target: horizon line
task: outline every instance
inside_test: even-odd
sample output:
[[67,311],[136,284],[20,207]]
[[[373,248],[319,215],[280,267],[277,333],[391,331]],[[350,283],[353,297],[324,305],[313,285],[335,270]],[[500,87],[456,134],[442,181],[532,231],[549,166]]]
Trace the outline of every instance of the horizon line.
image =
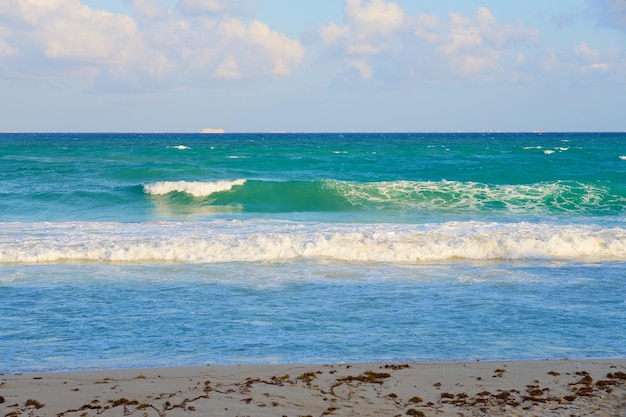
[[194,134],[206,136],[216,136],[238,134],[345,134],[544,134],[567,133],[626,133],[626,130],[523,130],[470,130],[466,131],[462,130],[448,131],[444,130],[420,131],[332,131],[237,131],[212,132],[192,131],[121,131],[98,131],[100,130],[88,131],[81,130],[73,131],[45,131],[0,131],[0,134]]

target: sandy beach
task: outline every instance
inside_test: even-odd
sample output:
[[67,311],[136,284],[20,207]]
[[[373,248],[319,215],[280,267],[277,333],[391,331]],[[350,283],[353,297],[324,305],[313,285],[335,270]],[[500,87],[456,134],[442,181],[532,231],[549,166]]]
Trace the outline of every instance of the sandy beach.
[[37,416],[216,416],[484,416],[626,416],[626,359],[584,360],[442,363],[385,363],[318,365],[245,365],[159,368],[9,375],[0,375],[0,415],[4,417]]

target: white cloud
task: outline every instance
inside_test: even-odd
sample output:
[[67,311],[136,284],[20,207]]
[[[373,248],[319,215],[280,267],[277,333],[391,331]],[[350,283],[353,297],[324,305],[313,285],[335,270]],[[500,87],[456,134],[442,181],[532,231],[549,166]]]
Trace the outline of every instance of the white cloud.
[[561,53],[554,48],[550,48],[545,54],[542,58],[540,62],[540,67],[544,72],[548,73],[552,73],[561,72],[564,67],[563,58]]
[[195,72],[200,72],[209,67],[210,63],[216,61],[216,51],[209,48],[198,48],[194,49],[187,47],[183,47],[181,51],[181,59],[185,61],[190,71]]
[[362,4],[361,0],[345,0],[344,12],[347,22],[353,27],[358,36],[367,37],[377,35],[390,35],[402,26],[404,19],[404,13],[401,7],[395,3],[382,0],[372,0],[367,4]]
[[[128,68],[160,78],[171,66],[165,56],[147,47],[135,21],[128,16],[90,8],[77,0],[49,0],[36,2],[25,0],[9,0],[10,6],[3,14],[10,17],[14,24],[15,38],[19,37],[20,47],[16,59],[29,59],[29,56],[42,56],[55,63],[54,67],[60,68],[61,74],[65,72],[75,74],[79,67],[84,74],[122,74]],[[45,68],[32,69],[43,73]]]
[[131,1],[135,14],[141,17],[152,19],[164,17],[168,13],[168,8],[157,0],[133,0]]
[[361,0],[345,0],[344,10],[346,25],[340,26],[335,23],[331,23],[320,29],[320,35],[325,44],[341,44],[342,48],[349,54],[363,54],[367,55],[379,53],[388,47],[386,39],[390,38],[400,30],[404,22],[404,11],[395,3],[388,3],[383,0],[372,0],[366,4],[362,4]]
[[237,79],[245,77],[245,74],[239,70],[238,64],[233,56],[227,56],[216,69],[215,74],[218,78],[231,79]]
[[[372,0],[365,2],[358,0],[344,0],[344,24],[331,23],[320,29],[320,37],[324,44],[337,54],[343,57],[346,69],[365,68],[362,64],[367,64],[368,71],[360,73],[369,75],[361,79],[372,79],[375,74],[388,74],[397,78],[401,73],[408,77],[418,73],[440,74],[443,68],[448,73],[475,78],[492,78],[509,66],[511,71],[525,60],[524,51],[520,49],[523,45],[535,43],[539,37],[538,30],[526,27],[519,23],[512,24],[500,23],[488,8],[482,7],[477,9],[472,17],[453,12],[443,19],[431,14],[408,15],[396,3],[383,0]],[[383,66],[387,71],[376,71]]]
[[484,73],[488,69],[496,67],[501,59],[513,46],[527,42],[534,42],[538,40],[539,32],[534,29],[524,27],[519,24],[515,25],[500,24],[487,8],[482,7],[477,9],[472,19],[457,13],[450,13],[448,21],[440,21],[431,16],[419,16],[415,21],[416,27],[414,31],[416,37],[424,40],[433,45],[448,58],[451,68],[455,71],[467,75]]
[[257,21],[246,24],[235,18],[225,18],[220,24],[218,33],[222,36],[224,42],[230,46],[226,50],[237,51],[238,58],[228,57],[234,60],[244,75],[250,75],[258,72],[275,75],[288,75],[303,60],[304,50],[298,41],[289,39],[286,35],[272,30],[264,23]]
[[480,7],[476,12],[476,20],[480,26],[487,27],[485,26],[490,26],[496,24],[496,20],[492,14],[488,9],[484,7]]
[[242,2],[238,0],[181,0],[176,8],[157,0],[131,0],[135,19],[128,15],[93,9],[77,0],[0,0],[0,18],[7,22],[7,27],[0,27],[0,55],[15,55],[13,73],[35,71],[19,61],[28,62],[35,58],[40,62],[36,71],[58,76],[81,73],[90,77],[97,76],[141,81],[144,85],[154,81],[168,85],[196,83],[213,77],[233,79],[266,75],[281,76],[291,74],[303,60],[304,49],[300,43],[258,21],[246,22],[219,13]]
[[[574,50],[576,55],[582,63],[581,70],[584,73],[592,71],[597,71],[606,72],[610,70],[613,65],[605,61],[602,52],[597,49],[589,47],[586,42],[582,42],[574,46]],[[618,60],[623,57],[612,57]]]
[[204,12],[217,13],[225,11],[228,7],[230,2],[226,0],[180,0],[179,6],[183,11],[195,13],[200,12]]
[[[378,56],[385,54],[396,46],[398,38],[406,36],[405,19],[405,14],[402,8],[396,3],[383,0],[372,0],[365,2],[358,0],[344,0],[344,25],[330,23],[319,30],[322,43],[344,59],[344,68],[348,74],[354,74],[355,69],[358,73],[358,79],[365,80],[373,80],[374,70]],[[354,79],[353,75],[345,75],[344,80]]]
[[68,7],[67,12],[61,16],[45,17],[34,24],[39,26],[40,39],[44,46],[45,54],[52,58],[70,58],[96,60],[102,60],[122,64],[129,59],[142,48],[141,36],[134,21],[129,17],[91,9],[87,6],[77,5],[77,7]]
[[567,80],[570,82],[586,82],[592,79],[603,79],[612,83],[616,82],[621,83],[626,83],[626,56],[622,50],[612,49],[604,51],[590,47],[587,43],[583,41],[573,46],[571,51],[560,51],[554,48],[549,49],[542,58],[539,63],[540,69],[546,74],[559,80]]
[[608,70],[609,68],[609,64],[607,63],[594,63],[589,67],[594,70]]
[[371,44],[365,43],[359,44],[351,44],[347,45],[346,50],[349,54],[356,55],[375,55],[381,52],[383,48],[379,46],[378,47]]
[[366,62],[362,61],[350,61],[349,66],[358,70],[359,74],[362,79],[367,80],[371,79],[373,75],[373,71],[372,69]]
[[500,51],[489,50],[480,55],[462,55],[451,59],[455,68],[459,68],[460,71],[466,74],[480,74],[489,70],[493,70],[497,61],[501,58],[502,54]]
[[0,25],[0,56],[7,56],[14,55],[19,51],[15,48],[11,46],[3,39],[8,38],[12,35],[12,31]]
[[596,62],[600,60],[601,55],[599,50],[591,48],[584,41],[575,46],[575,51],[578,56],[584,60],[590,62]]
[[349,27],[345,26],[340,26],[334,23],[330,23],[330,24],[324,27],[320,31],[321,37],[325,43],[330,44],[336,43],[340,40],[345,37],[349,34]]
[[446,54],[453,54],[461,50],[480,47],[483,42],[480,29],[478,26],[473,26],[469,19],[463,17],[456,13],[452,13],[450,16],[451,25],[449,33],[443,36],[436,37],[434,42],[439,44],[439,49]]
[[438,35],[432,31],[432,29],[438,27],[440,24],[439,20],[436,16],[427,14],[421,14],[416,17],[412,19],[414,23],[413,24],[415,28],[414,32],[416,36],[425,40],[429,42],[434,43],[438,40]]

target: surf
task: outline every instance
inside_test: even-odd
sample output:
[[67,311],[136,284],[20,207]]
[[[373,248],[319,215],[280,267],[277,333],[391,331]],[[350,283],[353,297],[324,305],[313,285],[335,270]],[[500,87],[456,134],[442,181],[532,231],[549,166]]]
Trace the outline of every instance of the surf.
[[366,182],[344,181],[333,179],[307,180],[284,180],[236,179],[212,181],[161,181],[142,185],[145,192],[157,207],[182,211],[186,208],[207,207],[206,213],[211,212],[210,207],[229,208],[233,211],[254,213],[309,212],[389,212],[408,213],[412,212],[440,214],[469,213],[483,214],[496,213],[527,214],[570,214],[587,215],[618,214],[624,212],[626,205],[626,194],[610,182],[551,181],[529,184],[492,184],[469,181],[411,181],[407,180]]
[[419,264],[425,262],[448,262],[458,260],[502,261],[511,260],[580,261],[626,261],[626,229],[617,227],[609,228],[587,225],[561,225],[546,223],[452,222],[412,225],[390,224],[364,224],[360,225],[336,223],[303,223],[262,219],[241,221],[187,222],[168,222],[125,224],[91,222],[75,223],[20,223],[6,224],[0,237],[0,264],[66,263],[70,262],[207,264],[231,262],[260,262],[325,261],[359,263]]
[[215,193],[232,190],[234,187],[244,185],[246,181],[245,179],[231,180],[233,181],[222,180],[205,182],[201,181],[160,181],[144,184],[143,188],[146,193],[152,195],[164,195],[176,192],[184,193],[196,197],[207,197]]

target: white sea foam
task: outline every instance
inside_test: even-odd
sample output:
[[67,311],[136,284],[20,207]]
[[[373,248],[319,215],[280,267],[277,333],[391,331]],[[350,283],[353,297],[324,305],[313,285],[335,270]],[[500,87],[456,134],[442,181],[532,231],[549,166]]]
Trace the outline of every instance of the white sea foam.
[[355,183],[327,180],[325,186],[335,190],[351,203],[356,206],[368,203],[381,204],[391,204],[395,207],[410,210],[432,210],[433,208],[461,210],[477,210],[492,206],[505,208],[512,212],[548,212],[554,209],[569,211],[574,209],[582,211],[595,208],[610,200],[609,190],[601,185],[559,181],[546,183],[506,185],[493,185],[474,182],[443,181],[426,181],[422,182],[400,181],[369,183]]
[[626,156],[620,156],[618,157],[622,160],[626,160]]
[[7,224],[0,236],[0,263],[117,262],[141,263],[146,262],[208,263],[260,261],[321,260],[347,262],[383,262],[403,264],[412,264],[424,262],[448,262],[452,260],[546,260],[569,261],[626,261],[626,229],[586,226],[516,223],[451,222],[440,224],[412,225],[361,225],[357,228],[350,224],[300,223],[249,220],[245,221],[215,221],[204,223],[140,223],[136,224],[88,223]]
[[217,192],[229,191],[235,186],[243,185],[246,181],[245,179],[238,179],[236,180],[225,180],[205,182],[173,181],[163,181],[146,184],[143,186],[146,193],[153,195],[164,195],[173,192],[181,192],[189,194],[195,197],[205,197]]
[[182,150],[191,149],[187,146],[183,145],[178,145],[174,146],[169,146],[169,148],[177,149]]

